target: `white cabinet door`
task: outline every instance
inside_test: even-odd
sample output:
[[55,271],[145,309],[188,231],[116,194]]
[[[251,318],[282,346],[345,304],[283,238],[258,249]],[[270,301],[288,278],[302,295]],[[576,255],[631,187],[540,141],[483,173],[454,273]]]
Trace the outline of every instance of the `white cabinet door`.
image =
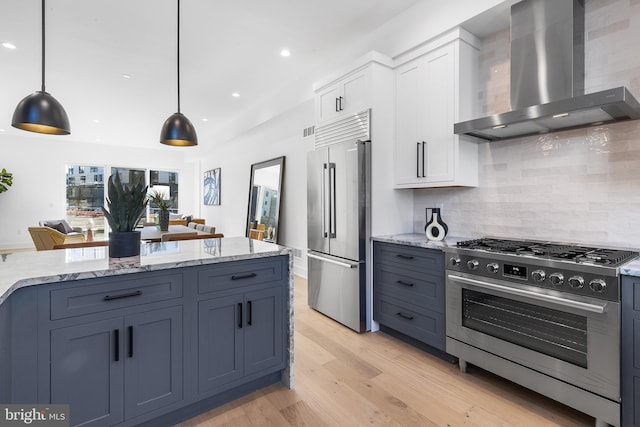
[[418,188],[466,185],[466,181],[459,181],[460,164],[477,163],[477,150],[468,150],[473,158],[462,158],[459,149],[459,137],[453,134],[453,126],[456,115],[456,51],[454,43],[448,43],[395,69],[395,87],[396,91],[395,108],[396,115],[395,126],[395,188]]
[[395,184],[412,184],[421,180],[424,169],[422,145],[422,130],[421,113],[423,101],[422,87],[423,60],[420,58],[404,65],[396,70],[396,109]]
[[347,113],[357,113],[369,107],[370,101],[369,93],[370,69],[368,66],[367,68],[348,74],[335,83],[317,90],[315,95],[316,101],[316,123],[321,123]]
[[339,99],[342,94],[341,85],[335,84],[316,93],[316,121],[321,122],[335,118],[339,115]]
[[455,135],[453,134],[454,114],[454,89],[455,65],[452,45],[448,45],[424,57],[424,110],[422,120],[424,137],[426,144],[424,155],[423,153],[426,173],[422,177],[425,182],[450,182],[454,180]]

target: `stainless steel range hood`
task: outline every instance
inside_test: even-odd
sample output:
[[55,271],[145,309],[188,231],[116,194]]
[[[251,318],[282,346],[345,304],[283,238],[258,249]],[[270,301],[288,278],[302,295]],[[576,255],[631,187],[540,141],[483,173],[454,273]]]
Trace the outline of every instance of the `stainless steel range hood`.
[[524,0],[511,7],[511,103],[512,111],[454,124],[454,134],[465,134],[492,141],[545,133],[640,118],[640,104],[624,86],[584,95],[584,0]]

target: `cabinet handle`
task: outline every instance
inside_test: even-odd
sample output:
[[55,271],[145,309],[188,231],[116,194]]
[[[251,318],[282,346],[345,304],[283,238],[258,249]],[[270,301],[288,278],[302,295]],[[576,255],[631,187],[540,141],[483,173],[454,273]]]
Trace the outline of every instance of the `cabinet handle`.
[[425,141],[422,141],[422,176],[423,178],[426,176],[425,173],[426,153],[425,148]]
[[258,275],[255,273],[247,273],[249,274],[237,275],[233,275],[231,276],[231,280],[239,280],[251,278],[255,277]]
[[339,99],[337,96],[335,99],[335,111],[338,112],[339,112],[338,101],[339,103]]
[[416,177],[420,179],[420,142],[417,143],[416,162]]
[[236,304],[238,305],[239,316],[238,321],[238,327],[241,328],[242,328],[242,324],[243,314],[242,316],[243,304],[241,303]]
[[115,347],[114,361],[117,362],[119,361],[119,329],[115,329],[114,332],[114,338],[115,342],[114,349]]
[[247,303],[248,313],[248,318],[247,322],[248,326],[251,326],[252,324],[252,301],[248,301]]
[[405,286],[412,287],[415,285],[412,283],[405,282],[401,280],[397,280],[397,283]]
[[128,357],[131,358],[133,357],[133,326],[129,326],[128,329]]
[[138,296],[142,295],[142,291],[138,290],[137,291],[129,293],[114,295],[108,295],[104,296],[103,300],[106,301],[114,300],[119,299],[131,297]]
[[343,97],[341,96],[337,99],[339,99],[339,111],[342,111],[343,110],[342,103]]
[[398,312],[397,315],[398,316],[407,320],[413,320],[413,316],[405,314],[406,313]]
[[408,260],[410,260],[414,259],[414,256],[407,255],[403,254],[396,254],[397,257],[400,258]]

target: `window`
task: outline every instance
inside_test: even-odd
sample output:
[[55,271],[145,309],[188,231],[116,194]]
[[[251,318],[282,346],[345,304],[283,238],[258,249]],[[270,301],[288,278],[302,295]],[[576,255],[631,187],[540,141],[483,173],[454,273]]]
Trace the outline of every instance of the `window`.
[[[177,172],[154,170],[150,170],[150,188],[156,185],[164,186],[169,188],[169,193],[171,204],[169,211],[173,213],[179,212],[179,187],[178,183],[179,179]],[[150,212],[155,213],[156,209],[152,206],[150,206]]]
[[95,173],[98,172],[98,168],[96,167],[90,167],[90,171],[91,173]]
[[[66,219],[72,227],[80,227],[85,230],[92,229],[95,238],[103,238],[102,234],[105,232],[105,220],[101,208],[104,203],[104,185],[101,178],[104,174],[104,167],[94,166],[74,165],[67,167],[66,210]],[[93,181],[83,172],[86,170],[95,170],[97,172],[93,176]],[[73,173],[78,170],[78,174]]]

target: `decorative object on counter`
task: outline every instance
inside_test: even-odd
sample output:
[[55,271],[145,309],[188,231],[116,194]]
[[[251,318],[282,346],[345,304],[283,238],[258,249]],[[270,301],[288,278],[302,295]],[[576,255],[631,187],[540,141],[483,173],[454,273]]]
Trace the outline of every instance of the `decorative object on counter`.
[[109,258],[120,258],[136,256],[140,255],[140,231],[134,231],[136,225],[145,212],[147,204],[147,188],[140,179],[136,184],[128,185],[122,183],[118,174],[112,174],[108,180],[108,188],[107,207],[103,206],[102,210],[111,228],[109,235]]
[[171,206],[171,202],[168,187],[166,192],[156,188],[161,186],[154,186],[148,196],[149,202],[151,202],[152,206],[158,209],[159,211],[157,216],[158,220],[159,227],[161,231],[167,231],[169,226],[170,214],[168,210]]
[[[442,219],[440,213],[440,208],[426,208],[426,213],[427,223],[425,226],[425,231],[426,237],[430,240],[440,241],[443,240],[448,232],[448,228],[446,224]],[[429,211],[431,211],[431,215],[429,215]]]
[[191,121],[181,113],[180,108],[180,0],[177,3],[177,91],[178,111],[170,116],[165,122],[161,130],[160,141],[163,144],[173,146],[194,146],[198,145],[198,141],[195,129]]
[[70,128],[68,116],[62,105],[51,95],[45,89],[45,0],[41,1],[41,40],[42,44],[41,55],[41,90],[33,93],[22,99],[15,109],[12,120],[12,126],[16,128],[32,132],[57,135],[66,135],[70,134]]
[[212,170],[206,171],[204,174],[203,186],[204,192],[204,205],[220,205],[220,187],[221,169],[217,168]]
[[12,180],[13,178],[12,173],[7,172],[5,168],[3,168],[0,172],[0,193],[4,192],[8,190],[8,187],[12,185]]

